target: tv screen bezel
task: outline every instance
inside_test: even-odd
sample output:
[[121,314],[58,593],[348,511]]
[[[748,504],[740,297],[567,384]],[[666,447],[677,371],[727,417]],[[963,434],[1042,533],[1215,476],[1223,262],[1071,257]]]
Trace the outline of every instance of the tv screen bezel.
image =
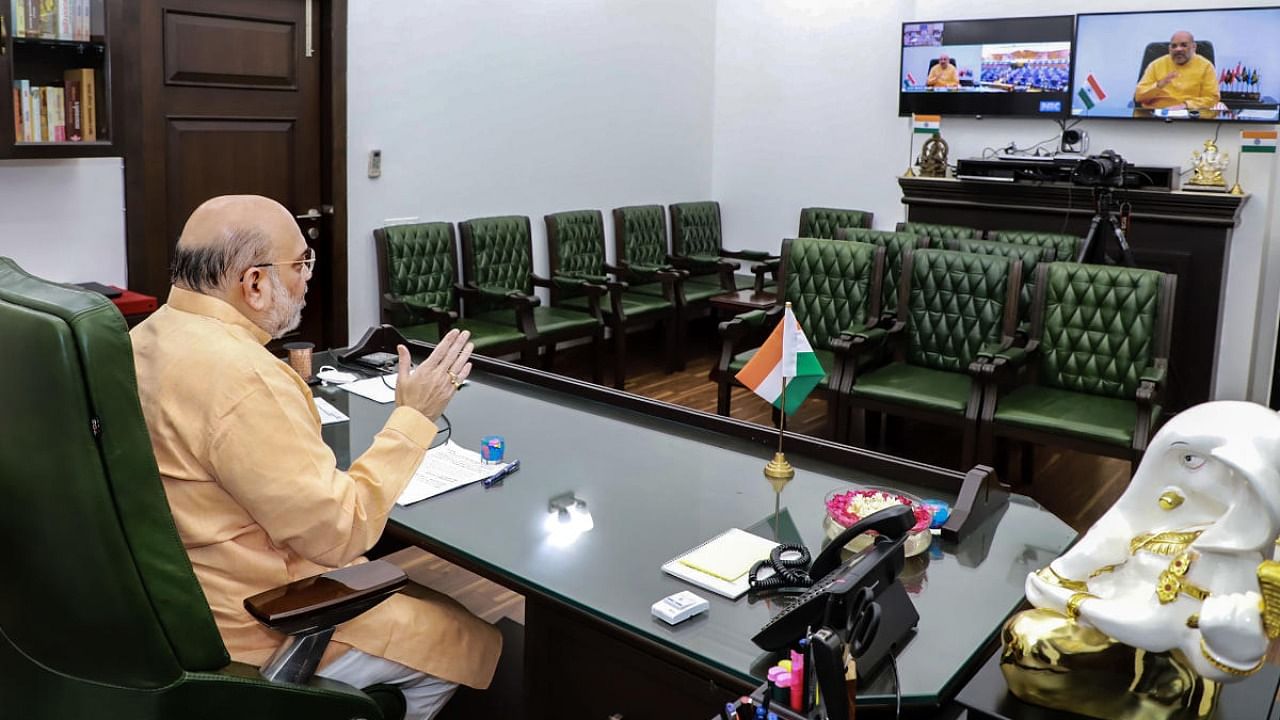
[[[898,38],[899,54],[899,71],[897,75],[899,102],[898,117],[910,117],[916,114],[933,114],[945,117],[1010,118],[1061,120],[1071,118],[1071,99],[1074,86],[1076,33],[1078,14],[1055,14],[1054,15],[981,18],[959,18],[948,20],[921,20],[905,21],[900,24]],[[1069,61],[1067,90],[1064,94],[1063,109],[1059,112],[981,112],[959,111],[913,110],[905,107],[907,95],[929,95],[925,93],[907,93],[901,88],[904,69],[905,29],[906,25],[961,23],[980,23],[1014,21],[1022,20],[1059,20],[1072,22],[1069,40],[1071,56]],[[932,97],[975,97],[981,93],[936,94]],[[992,95],[988,97],[1001,97],[1001,95]]]
[[[1133,10],[1098,12],[1084,12],[1075,14],[1075,27],[1073,31],[1072,56],[1071,63],[1073,80],[1071,88],[1075,89],[1075,78],[1079,46],[1080,18],[1122,15],[1155,15],[1179,13],[1221,13],[1237,11],[1280,11],[1280,4],[1267,6],[1240,6],[1224,8],[1198,8],[1147,10]],[[1167,124],[1178,123],[1198,124],[1203,123],[1228,123],[1257,126],[1280,125],[1280,115],[1274,120],[1256,120],[1233,118],[1176,118],[1156,116],[1078,115],[1073,114],[1074,99],[1067,108],[1067,117],[1073,120],[1086,121],[1158,122]]]

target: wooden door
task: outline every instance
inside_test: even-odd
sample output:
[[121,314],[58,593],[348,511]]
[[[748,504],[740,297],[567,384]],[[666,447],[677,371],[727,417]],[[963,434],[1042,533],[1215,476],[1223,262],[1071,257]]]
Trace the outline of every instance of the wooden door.
[[310,0],[142,0],[138,6],[139,134],[128,210],[131,216],[129,263],[131,287],[165,298],[172,252],[187,216],[205,199],[222,194],[260,194],[277,200],[297,216],[304,235],[317,252],[318,263],[310,284],[302,324],[288,339],[307,339],[324,348],[334,343],[332,320],[339,302],[345,319],[345,279],[335,284],[337,264],[345,275],[345,252],[335,264],[332,199],[324,164],[330,156],[322,144],[328,128],[324,103],[330,94],[322,89],[321,22],[312,15],[321,4]]

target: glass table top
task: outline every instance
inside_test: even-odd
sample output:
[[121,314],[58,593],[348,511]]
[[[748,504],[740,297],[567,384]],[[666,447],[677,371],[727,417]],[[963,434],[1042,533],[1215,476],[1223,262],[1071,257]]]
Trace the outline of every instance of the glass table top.
[[[750,594],[734,601],[685,583],[659,570],[664,562],[734,526],[767,534],[774,525],[775,497],[785,518],[783,542],[800,540],[816,553],[823,544],[824,496],[828,491],[858,485],[889,485],[922,497],[956,498],[855,470],[792,455],[797,474],[777,498],[761,472],[773,449],[757,443],[479,371],[447,408],[453,441],[478,451],[482,435],[505,436],[507,459],[521,459],[521,469],[491,489],[474,484],[392,512],[390,520],[489,570],[751,684],[760,683],[771,659],[749,640],[778,610],[786,599],[752,600]],[[1024,497],[1014,495],[1008,507],[955,545],[936,537],[929,551],[909,560],[901,578],[921,617],[916,634],[897,656],[903,701],[929,703],[954,693],[966,666],[983,659],[1002,621],[1022,601],[1024,577],[1064,551],[1076,534],[1068,526]],[[393,408],[332,388],[315,390],[350,416],[349,422],[325,426],[324,435],[343,468],[367,448]],[[650,606],[664,596],[689,589],[710,600],[710,611],[671,627],[651,616]],[[568,495],[585,502],[592,527],[568,536],[554,524],[550,501]],[[892,702],[893,684],[885,671],[859,684],[864,702]]]

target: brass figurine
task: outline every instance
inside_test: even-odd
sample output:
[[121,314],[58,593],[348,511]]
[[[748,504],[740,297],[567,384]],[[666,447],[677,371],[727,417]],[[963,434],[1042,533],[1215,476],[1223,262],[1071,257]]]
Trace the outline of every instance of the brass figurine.
[[948,145],[940,134],[935,134],[925,142],[918,160],[921,177],[946,177],[947,173]]
[[1229,155],[1220,151],[1212,139],[1204,141],[1204,151],[1193,151],[1192,155],[1194,163],[1193,174],[1187,185],[1187,189],[1225,192],[1227,188],[1223,173],[1231,163]]

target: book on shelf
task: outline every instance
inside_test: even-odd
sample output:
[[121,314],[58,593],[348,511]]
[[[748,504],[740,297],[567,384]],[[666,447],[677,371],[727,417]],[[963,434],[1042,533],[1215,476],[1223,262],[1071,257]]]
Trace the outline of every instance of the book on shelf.
[[75,142],[82,141],[84,131],[82,117],[82,110],[79,83],[67,81],[64,86],[66,140]]
[[21,94],[22,122],[23,133],[20,139],[25,142],[33,142],[33,130],[31,110],[32,110],[31,101],[30,86],[28,80],[21,80],[17,82]]
[[12,0],[12,14],[14,25],[14,36],[21,38],[36,38],[86,42],[91,40],[91,0]]
[[91,78],[85,86],[85,77],[92,78],[91,70],[69,70],[65,87],[49,86],[31,86],[29,80],[18,80],[13,82],[15,140],[19,142],[74,142],[97,139],[92,117],[94,93]]
[[77,96],[79,100],[80,134],[83,141],[92,142],[97,140],[95,71],[90,68],[78,68],[64,71],[64,88],[75,85]]

